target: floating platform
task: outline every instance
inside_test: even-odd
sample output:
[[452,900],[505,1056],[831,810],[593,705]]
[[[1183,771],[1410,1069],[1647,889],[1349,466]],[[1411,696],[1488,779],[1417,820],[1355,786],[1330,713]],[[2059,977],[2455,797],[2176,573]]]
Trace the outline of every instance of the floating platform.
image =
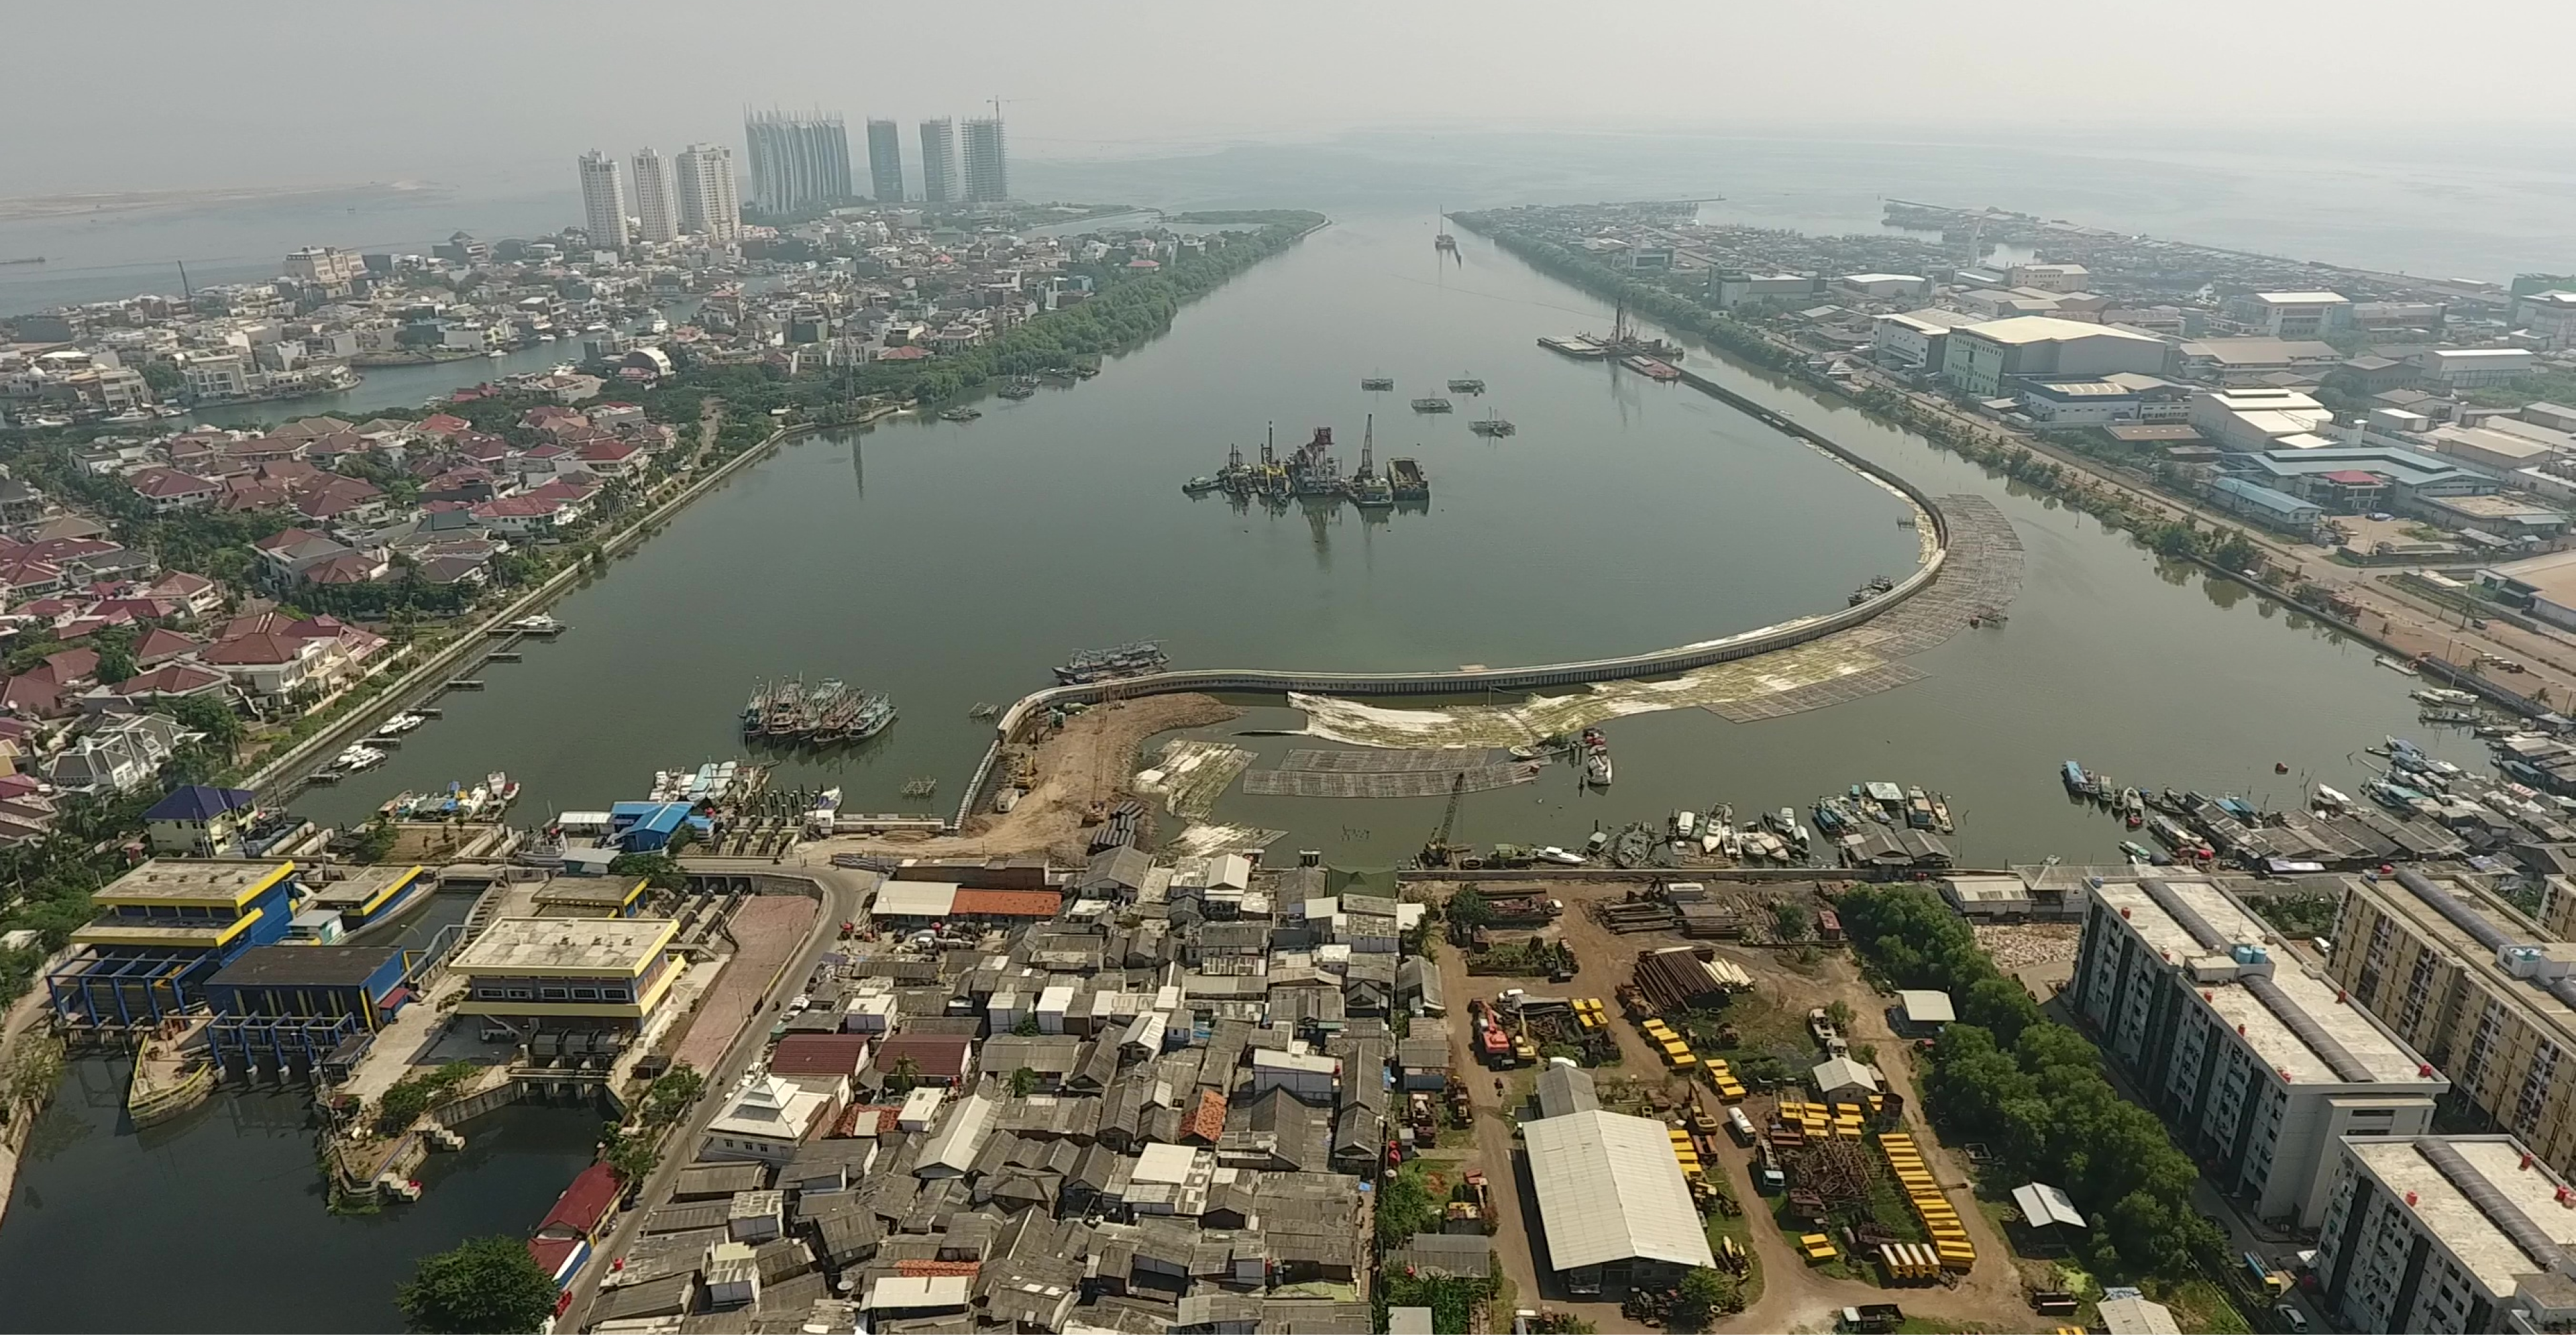
[[1445,413],[1453,411],[1453,404],[1447,398],[1418,398],[1411,401],[1411,409],[1418,413]]
[[1359,383],[1363,391],[1375,392],[1390,391],[1394,389],[1395,383],[1392,377],[1363,377]]
[[1486,384],[1485,380],[1474,378],[1449,379],[1446,386],[1451,393],[1471,395],[1479,395],[1485,392]]

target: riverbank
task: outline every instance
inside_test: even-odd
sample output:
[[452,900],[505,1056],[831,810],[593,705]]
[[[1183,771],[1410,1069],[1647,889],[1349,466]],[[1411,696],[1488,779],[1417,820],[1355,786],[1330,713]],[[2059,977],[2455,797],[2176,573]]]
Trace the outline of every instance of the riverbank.
[[[444,674],[510,622],[546,610],[577,584],[697,499],[761,459],[785,441],[830,428],[821,424],[803,423],[779,428],[600,542],[597,563],[575,563],[483,619],[455,632],[432,654],[369,698],[373,708],[355,710],[264,764],[244,781],[255,791],[265,790],[291,778],[391,715],[423,701],[444,683]],[[888,404],[873,408],[845,425],[865,426],[911,408],[911,404]]]
[[[2561,668],[2508,684],[2491,681],[2476,671],[2484,653],[2529,660],[2546,635],[2515,635],[2511,627],[2442,624],[2381,583],[2374,573],[2337,565],[2325,551],[2305,551],[2187,496],[2166,491],[2105,461],[2039,434],[2020,434],[1970,416],[1933,394],[1911,389],[1865,364],[1853,364],[1861,390],[1811,374],[1804,364],[1815,352],[1762,327],[1689,303],[1671,292],[1623,278],[1606,267],[1504,228],[1479,227],[1484,220],[1469,213],[1455,221],[1525,261],[1598,296],[1631,302],[1659,319],[1667,333],[1754,369],[1788,378],[1814,396],[1832,395],[1873,419],[1981,464],[1990,474],[2047,493],[2111,526],[2126,529],[2167,557],[2189,560],[2401,659],[2440,658],[2446,675],[2469,678],[2468,688],[2528,713],[2576,698],[2576,673]],[[2266,570],[2222,559],[2221,547],[2252,551]],[[2535,707],[2525,696],[2536,684],[2549,688]],[[2329,609],[2329,602],[2349,603],[2351,610]]]

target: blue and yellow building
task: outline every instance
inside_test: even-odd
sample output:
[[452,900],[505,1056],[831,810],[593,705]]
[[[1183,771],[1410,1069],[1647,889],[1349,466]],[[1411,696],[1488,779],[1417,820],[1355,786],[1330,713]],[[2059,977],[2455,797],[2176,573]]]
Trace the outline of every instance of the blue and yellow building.
[[307,1075],[349,1065],[412,996],[410,973],[420,953],[389,946],[291,945],[260,946],[247,951],[212,975],[201,988],[216,1016],[208,1031],[210,1048],[227,1069],[264,1068]]
[[216,972],[248,950],[280,941],[286,935],[298,890],[295,863],[284,860],[161,858],[149,861],[92,895],[99,916],[70,936],[77,953],[45,978],[57,1018],[72,1028],[119,1029],[151,1026],[165,1017],[204,1006],[203,985]]
[[448,967],[468,980],[465,995],[454,1010],[528,1037],[539,1031],[637,1031],[660,1005],[687,964],[672,947],[680,924],[660,918],[502,918],[495,921],[455,955]]

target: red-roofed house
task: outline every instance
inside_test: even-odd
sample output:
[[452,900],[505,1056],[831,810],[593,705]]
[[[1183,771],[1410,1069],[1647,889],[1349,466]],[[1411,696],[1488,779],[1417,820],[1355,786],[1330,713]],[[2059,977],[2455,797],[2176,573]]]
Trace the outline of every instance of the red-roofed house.
[[0,597],[12,602],[53,593],[64,585],[64,572],[58,564],[23,555],[0,558]]
[[442,438],[451,437],[472,430],[472,424],[465,419],[446,413],[436,413],[418,422],[412,429],[420,434]]
[[571,408],[557,405],[541,405],[530,409],[521,416],[517,425],[529,429],[544,429],[556,422],[568,421],[580,425],[587,425],[587,419],[578,411]]
[[963,1035],[933,1034],[912,1035],[898,1034],[881,1039],[872,1057],[873,1068],[881,1074],[890,1072],[907,1057],[918,1070],[920,1082],[948,1086],[959,1086],[971,1075],[973,1064],[973,1039]]
[[385,502],[383,490],[363,479],[327,475],[297,489],[292,507],[307,519],[317,521],[365,521],[381,516]]
[[167,467],[151,467],[140,470],[128,478],[128,485],[158,514],[210,505],[223,489],[215,482]]
[[207,577],[189,572],[169,572],[147,586],[143,591],[146,596],[170,599],[180,603],[191,617],[204,616],[222,608],[225,596],[223,587]]
[[224,513],[247,513],[284,508],[290,500],[290,492],[284,484],[260,479],[254,474],[245,474],[227,480],[223,494],[216,503],[217,510]]
[[202,656],[206,663],[227,673],[245,693],[262,702],[280,702],[305,685],[328,691],[366,674],[379,659],[386,640],[326,616],[295,621],[272,612],[234,619]]
[[644,461],[642,451],[634,444],[610,438],[585,441],[575,448],[574,457],[586,471],[609,477],[620,476],[639,468]]
[[157,699],[173,699],[204,695],[219,695],[229,691],[230,679],[223,673],[192,662],[168,662],[126,681],[103,687],[89,694],[94,697],[102,694],[139,704]]
[[157,625],[144,631],[133,647],[132,656],[138,667],[148,669],[182,658],[192,657],[203,649],[207,642]]
[[836,1118],[838,1110],[850,1096],[857,1075],[867,1061],[870,1035],[853,1033],[803,1033],[783,1037],[772,1052],[769,1064],[770,1074],[785,1078],[805,1089],[826,1095],[831,1101],[824,1116]]
[[587,512],[588,498],[586,491],[576,491],[557,481],[519,495],[496,499],[473,507],[471,513],[494,533],[513,538],[532,538],[550,534],[579,520]]

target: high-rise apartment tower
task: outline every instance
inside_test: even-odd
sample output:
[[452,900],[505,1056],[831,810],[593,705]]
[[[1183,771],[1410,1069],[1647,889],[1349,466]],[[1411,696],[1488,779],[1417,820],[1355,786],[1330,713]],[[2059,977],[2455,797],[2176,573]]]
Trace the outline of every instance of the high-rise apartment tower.
[[739,203],[731,148],[719,145],[691,144],[675,158],[675,179],[680,224],[684,230],[703,234],[717,241],[733,241],[739,233]]
[[584,211],[584,226],[595,249],[622,250],[627,245],[626,206],[620,163],[615,157],[593,150],[581,156],[578,163]]
[[770,214],[789,214],[841,204],[853,197],[850,156],[844,124],[837,115],[794,116],[773,112],[749,114],[745,125],[754,207]]
[[905,197],[902,167],[899,124],[891,119],[871,119],[865,123],[872,197],[881,204],[900,203]]
[[963,123],[964,171],[965,199],[975,202],[992,202],[1009,199],[1003,120],[997,115],[990,117],[969,118]]
[[955,144],[952,122],[945,117],[921,122],[919,127],[925,200],[932,203],[948,203],[957,200]]

